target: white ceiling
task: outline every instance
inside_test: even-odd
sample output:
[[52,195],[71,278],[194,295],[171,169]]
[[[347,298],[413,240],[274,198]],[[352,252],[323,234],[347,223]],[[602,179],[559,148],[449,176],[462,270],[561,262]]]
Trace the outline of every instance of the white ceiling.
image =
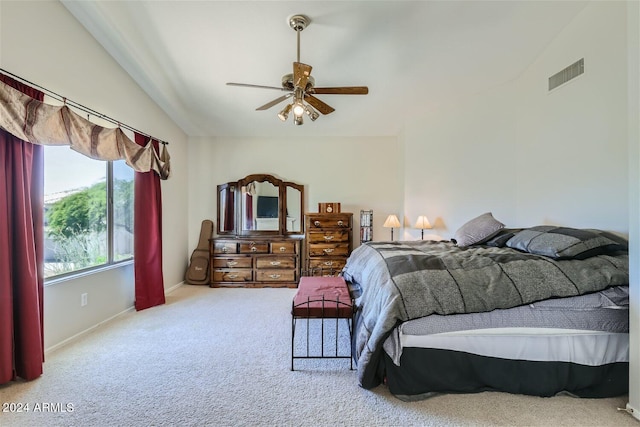
[[[64,5],[165,112],[190,136],[395,136],[402,131],[404,120],[412,111],[425,111],[517,78],[585,5],[585,1],[200,1],[61,1]],[[239,82],[279,87],[282,75],[292,72],[292,64],[296,59],[296,33],[287,24],[292,14],[305,14],[313,21],[301,34],[301,62],[312,65],[317,87],[367,85],[369,95],[316,95],[337,110],[312,122],[308,118],[302,126],[295,126],[291,119],[284,124],[276,116],[285,102],[265,111],[254,111],[258,107],[283,94],[279,91],[228,86],[225,82]]]

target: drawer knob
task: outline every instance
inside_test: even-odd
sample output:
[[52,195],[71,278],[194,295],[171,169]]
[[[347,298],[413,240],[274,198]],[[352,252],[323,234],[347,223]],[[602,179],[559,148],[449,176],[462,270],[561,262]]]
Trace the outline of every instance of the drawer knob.
[[286,251],[286,247],[282,246],[278,249],[282,252],[285,252]]
[[322,250],[326,253],[331,253],[335,250],[332,248],[326,248]]
[[281,275],[279,274],[272,274],[271,273],[270,278],[275,279],[277,279],[281,277]]
[[344,226],[344,222],[341,220],[339,220],[337,224],[338,224],[338,226],[342,227]]
[[238,275],[236,274],[230,274],[227,276],[231,279],[234,279],[238,277]]
[[314,224],[316,227],[320,227],[321,224],[320,221],[316,220],[315,222],[314,220]]
[[279,261],[271,261],[270,264],[274,266],[280,265],[282,263]]
[[229,251],[229,248],[225,246],[225,247],[222,248],[222,252],[225,253]]
[[324,236],[324,238],[326,241],[330,241],[334,239],[334,236],[332,235],[328,235],[330,236]]
[[325,260],[324,265],[328,266],[332,266],[333,265],[333,261],[326,261]]
[[236,261],[228,261],[227,264],[230,267],[236,266],[239,263]]
[[251,247],[251,252],[256,252],[257,250],[258,249],[254,246]]

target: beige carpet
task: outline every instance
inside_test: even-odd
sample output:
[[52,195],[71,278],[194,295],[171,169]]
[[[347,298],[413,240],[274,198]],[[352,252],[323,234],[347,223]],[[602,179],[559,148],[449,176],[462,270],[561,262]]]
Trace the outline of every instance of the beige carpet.
[[296,360],[296,371],[290,372],[290,305],[294,289],[216,289],[185,285],[168,295],[166,305],[136,313],[127,313],[47,356],[44,376],[34,381],[0,386],[0,402],[5,410],[12,404],[29,404],[29,412],[0,412],[0,426],[279,426],[440,426],[521,425],[639,426],[638,421],[616,408],[626,406],[627,396],[608,399],[542,398],[489,392],[464,395],[442,395],[421,402],[407,403],[394,398],[383,385],[371,391],[358,388],[355,371],[349,371],[347,360]]

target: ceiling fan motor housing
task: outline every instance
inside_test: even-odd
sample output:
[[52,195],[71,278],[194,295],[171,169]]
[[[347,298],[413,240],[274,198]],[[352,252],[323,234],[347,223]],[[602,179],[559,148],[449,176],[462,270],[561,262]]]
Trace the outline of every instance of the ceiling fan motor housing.
[[[295,88],[294,81],[294,77],[293,73],[288,73],[283,76],[281,83],[283,88],[287,90],[294,90]],[[309,92],[313,88],[315,84],[315,80],[312,76],[308,76],[308,80],[306,85],[304,89],[305,92]]]
[[296,31],[296,32],[304,30],[307,27],[310,22],[310,18],[309,18],[305,15],[297,14],[299,15],[294,15],[289,18],[289,25],[292,29]]

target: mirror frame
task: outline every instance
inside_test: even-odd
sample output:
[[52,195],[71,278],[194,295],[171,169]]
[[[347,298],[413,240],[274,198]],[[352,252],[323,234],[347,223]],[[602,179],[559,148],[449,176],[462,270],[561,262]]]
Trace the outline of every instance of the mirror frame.
[[[245,237],[252,236],[279,235],[299,235],[304,234],[304,186],[296,183],[282,180],[272,175],[266,174],[251,174],[235,182],[230,182],[223,184],[217,186],[217,235],[233,235]],[[242,198],[242,188],[251,182],[268,182],[278,188],[278,230],[245,230],[241,227],[243,211]],[[292,188],[300,192],[300,200],[299,213],[300,229],[295,231],[288,231],[286,227],[287,225],[287,188]],[[233,226],[228,230],[221,230],[220,218],[225,216],[220,214],[222,208],[220,195],[225,189],[234,193],[234,209]]]
[[[237,182],[229,182],[217,186],[217,192],[216,196],[217,204],[217,219],[216,223],[218,235],[235,234],[236,220],[236,190]],[[221,195],[223,191],[226,191],[234,196],[233,201],[233,210],[230,216],[232,225],[229,229],[221,230],[221,218],[225,219],[225,223],[229,223],[229,218],[225,215],[223,215],[220,208],[222,201]]]

